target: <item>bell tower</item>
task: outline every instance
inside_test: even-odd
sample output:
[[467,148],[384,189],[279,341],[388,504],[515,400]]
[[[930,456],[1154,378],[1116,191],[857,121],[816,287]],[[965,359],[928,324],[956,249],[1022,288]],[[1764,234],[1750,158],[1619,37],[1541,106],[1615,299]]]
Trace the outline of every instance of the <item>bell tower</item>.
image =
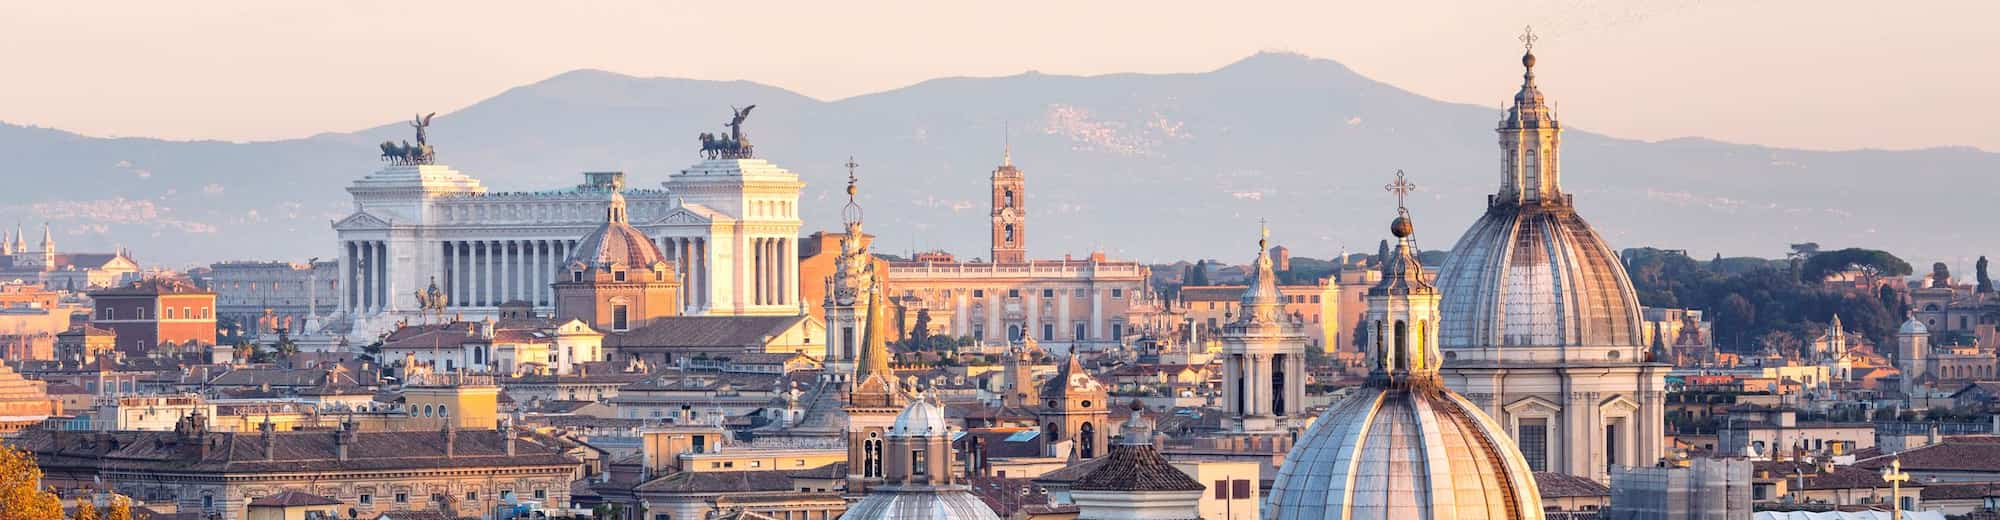
[[1003,164],[991,173],[992,197],[991,261],[997,264],[1026,262],[1025,238],[1026,220],[1024,181],[1024,174],[1011,164],[1011,145],[1003,154]]

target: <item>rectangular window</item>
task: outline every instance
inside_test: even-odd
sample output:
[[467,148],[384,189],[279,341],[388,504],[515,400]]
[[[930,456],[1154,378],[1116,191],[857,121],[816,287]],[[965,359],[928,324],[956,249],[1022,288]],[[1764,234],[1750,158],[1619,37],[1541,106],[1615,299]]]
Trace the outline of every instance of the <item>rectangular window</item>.
[[974,298],[985,298],[985,291],[982,289],[974,289],[972,292]]
[[115,308],[104,308],[102,314],[102,319],[107,320],[115,320]]
[[357,503],[364,505],[372,505],[373,502],[371,494],[360,494]]
[[1548,421],[1545,417],[1544,418],[1520,419],[1516,437],[1517,443],[1532,470],[1537,471],[1547,471],[1547,461]]
[[1121,299],[1123,296],[1123,288],[1111,288],[1111,297],[1114,299]]
[[1042,298],[1052,298],[1054,295],[1054,289],[1043,289],[1042,294]]
[[621,304],[612,306],[612,315],[613,329],[616,331],[624,331],[628,330],[628,306]]
[[469,502],[476,501],[478,500],[478,493],[475,491],[469,491],[465,493],[465,500]]
[[542,489],[536,489],[533,494],[535,499],[546,499],[547,495],[546,490]]
[[1229,480],[1216,480],[1213,485],[1214,499],[1219,500],[1226,500],[1230,499],[1230,491]]
[[693,453],[705,453],[706,449],[706,435],[692,435],[692,448]]
[[1086,325],[1082,322],[1076,322],[1073,327],[1073,340],[1082,340],[1086,339]]
[[756,468],[761,467],[761,460],[757,461],[749,461],[749,467]]
[[164,309],[164,318],[170,320],[175,318],[174,308],[168,307]]
[[1042,325],[1042,340],[1046,341],[1050,341],[1054,340],[1053,335],[1054,327],[1053,329],[1053,324],[1048,324],[1046,323]]
[[140,320],[145,320],[147,315],[145,307],[139,307],[135,309],[135,319]]
[[1235,499],[1247,499],[1253,496],[1250,486],[1250,481],[1246,479],[1237,479],[1232,481],[1232,494]]
[[181,317],[184,319],[193,319],[194,315],[189,307],[182,307],[181,312]]
[[795,467],[803,467],[807,464],[805,459],[795,459]]
[[398,492],[394,494],[394,499],[396,503],[408,503],[408,497],[407,493]]
[[913,467],[912,474],[918,476],[923,476],[927,474],[928,466],[926,458],[927,453],[923,450],[920,449],[916,450],[912,450],[911,457]]
[[582,271],[572,271],[572,282],[580,283],[584,281],[584,275]]
[[1111,330],[1113,339],[1121,339],[1123,335],[1123,324],[1119,323],[1114,323]]
[[1018,289],[1010,289],[1008,292],[1008,298],[1019,298],[1020,294]]
[[618,282],[622,282],[626,281],[626,271],[621,270],[614,272],[614,281]]

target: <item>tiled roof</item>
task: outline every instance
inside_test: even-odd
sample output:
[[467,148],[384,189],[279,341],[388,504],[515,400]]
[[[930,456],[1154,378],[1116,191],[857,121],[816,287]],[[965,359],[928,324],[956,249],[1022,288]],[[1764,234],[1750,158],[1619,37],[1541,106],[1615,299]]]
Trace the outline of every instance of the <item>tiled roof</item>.
[[296,490],[287,490],[276,494],[255,498],[250,501],[249,505],[255,507],[284,507],[334,505],[343,503],[333,499]]
[[1923,500],[1974,499],[1980,499],[1988,497],[2000,497],[2000,482],[1976,482],[1972,483],[1931,483],[1922,489],[1921,496]]
[[822,469],[792,471],[788,470],[754,471],[678,472],[643,483],[635,488],[636,492],[713,494],[720,493],[764,492],[781,492],[794,491],[793,478],[832,478]]
[[804,316],[677,316],[654,318],[645,326],[625,332],[609,334],[604,341],[605,348],[735,348],[762,347],[768,339],[777,337],[807,317]]
[[2000,472],[2000,436],[1982,435],[1945,437],[1940,443],[1907,450],[1894,455],[1879,456],[1858,461],[1854,466],[1875,470],[1887,465],[1892,459],[1901,459],[1904,470],[1913,471]]
[[1122,444],[1115,447],[1103,463],[1076,480],[1070,489],[1080,491],[1126,491],[1135,492],[1158,491],[1203,491],[1206,487],[1178,469],[1173,467],[1149,445]]
[[1100,457],[1068,465],[1062,468],[1044,473],[1034,478],[1035,482],[1056,483],[1075,483],[1083,477],[1093,472],[1100,466],[1110,459],[1106,457]]
[[1555,472],[1536,472],[1534,475],[1541,497],[1545,499],[1579,497],[1608,497],[1610,492],[1608,487],[1591,479]]
[[[356,432],[346,461],[338,458],[334,431],[276,432],[269,435],[272,458],[265,459],[266,436],[261,433],[210,432],[196,438],[169,431],[61,432],[29,429],[15,438],[12,444],[33,452],[44,467],[68,467],[142,471],[151,470],[246,473],[314,471],[359,471],[500,466],[504,467],[573,466],[581,463],[563,453],[553,440],[528,433],[515,442],[516,455],[507,456],[505,437],[497,430],[458,430],[448,457],[442,431]],[[205,457],[201,452],[203,442],[210,447]]]

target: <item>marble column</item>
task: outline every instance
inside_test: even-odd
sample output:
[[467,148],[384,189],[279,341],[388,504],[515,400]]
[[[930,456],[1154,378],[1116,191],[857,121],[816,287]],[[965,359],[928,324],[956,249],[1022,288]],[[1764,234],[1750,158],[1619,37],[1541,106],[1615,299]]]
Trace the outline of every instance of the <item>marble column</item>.
[[355,288],[355,269],[358,264],[355,252],[354,244],[350,241],[342,241],[340,247],[340,308],[343,314],[352,312],[357,300]]

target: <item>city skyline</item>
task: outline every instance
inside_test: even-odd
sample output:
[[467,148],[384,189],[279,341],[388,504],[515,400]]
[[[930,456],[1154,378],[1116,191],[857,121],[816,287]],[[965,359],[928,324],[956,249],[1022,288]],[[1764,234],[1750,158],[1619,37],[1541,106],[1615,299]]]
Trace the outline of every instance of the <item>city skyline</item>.
[[[395,120],[412,105],[455,110],[504,90],[582,68],[635,75],[760,82],[823,100],[848,99],[939,78],[1008,76],[1030,70],[1062,75],[1203,72],[1268,49],[1340,61],[1363,75],[1436,99],[1498,108],[1484,84],[1464,80],[1504,73],[1504,65],[1488,58],[1522,25],[1536,25],[1544,47],[1565,57],[1547,71],[1576,115],[1573,126],[1624,138],[1655,140],[1689,137],[1813,150],[1961,146],[2000,149],[2000,131],[1978,124],[1999,117],[1981,98],[2000,78],[1960,68],[2000,42],[1976,23],[2000,6],[1966,3],[1938,8],[1949,17],[1884,17],[1858,3],[1784,2],[1721,6],[1690,3],[1574,3],[1551,0],[1516,9],[1494,5],[1406,6],[1315,4],[1211,12],[1197,4],[1149,5],[1147,20],[1113,15],[1129,7],[1113,3],[1055,8],[1037,4],[1000,7],[766,5],[714,7],[605,4],[554,10],[355,4],[308,7],[214,4],[194,7],[134,4],[107,17],[54,5],[22,6],[0,26],[14,36],[13,68],[21,73],[0,94],[24,102],[0,109],[0,120],[100,136],[266,141],[357,130]],[[712,20],[753,20],[759,29],[738,33],[740,25]],[[1776,17],[1793,21],[1778,28],[1762,22]]]

